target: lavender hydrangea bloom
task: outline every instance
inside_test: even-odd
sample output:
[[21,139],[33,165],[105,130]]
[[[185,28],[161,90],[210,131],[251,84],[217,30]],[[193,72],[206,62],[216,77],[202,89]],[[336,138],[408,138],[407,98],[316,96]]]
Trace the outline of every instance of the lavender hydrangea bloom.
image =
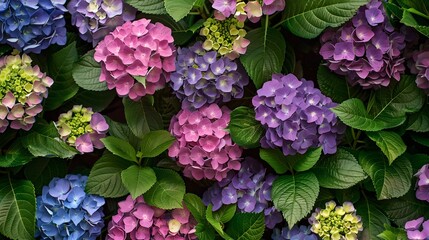
[[66,33],[65,22],[63,14],[67,11],[64,6],[65,0],[60,1],[46,0],[34,0],[30,1],[12,0],[3,0],[0,4],[0,43],[9,45],[21,51],[28,52],[38,53],[52,44],[65,45],[66,41]]
[[299,228],[296,224],[292,229],[289,229],[289,227],[284,227],[281,229],[277,228],[273,230],[272,239],[273,240],[318,240],[318,239],[317,235],[313,234],[311,231],[309,226],[305,226],[303,225],[299,226]]
[[282,215],[274,207],[271,201],[271,190],[272,184],[276,177],[275,175],[266,173],[266,168],[264,168],[262,164],[255,159],[251,158],[247,158],[242,162],[240,171],[237,173],[229,172],[227,177],[221,181],[216,183],[203,194],[203,201],[205,205],[213,204],[213,212],[225,205],[233,204],[237,203],[238,208],[243,212],[250,212],[257,213],[264,212],[265,216],[265,223],[268,228],[273,229],[276,224],[282,221]]
[[37,197],[36,202],[36,237],[40,237],[40,239],[83,239],[94,240],[99,236],[104,225],[104,219],[103,206],[105,202],[104,198],[96,195],[87,195],[84,190],[87,180],[87,176],[75,175],[66,175],[65,178],[55,178],[50,182],[48,186],[43,186],[42,195]]
[[429,239],[429,220],[424,221],[424,217],[420,217],[420,218],[406,222],[405,227],[406,232],[407,230],[407,235],[408,239],[413,240],[425,240]]
[[339,139],[345,131],[345,126],[338,121],[335,114],[329,109],[336,106],[329,97],[324,96],[318,89],[314,88],[313,82],[303,79],[299,80],[292,74],[284,75],[278,74],[274,74],[271,81],[264,83],[263,87],[257,91],[257,95],[252,100],[256,113],[256,120],[260,121],[266,130],[266,134],[261,140],[261,144],[263,148],[273,148],[280,147],[285,155],[304,154],[310,147],[322,147],[325,154],[332,154],[336,152]]
[[332,29],[328,30],[322,35],[321,40],[322,46],[319,52],[326,61],[329,68],[338,74],[346,76],[350,84],[354,85],[358,84],[364,88],[377,88],[381,86],[388,86],[392,78],[398,81],[400,80],[400,76],[405,70],[403,54],[405,46],[405,35],[399,31],[396,31],[390,23],[380,0],[373,0],[365,6],[362,6],[354,17],[340,28],[336,30]]
[[411,68],[411,72],[414,74],[417,74],[416,83],[418,87],[424,90],[428,95],[429,93],[429,52],[427,49],[422,51],[416,52],[413,56],[412,60],[413,64]]
[[72,17],[71,21],[79,30],[80,36],[84,41],[92,42],[94,47],[100,41],[109,33],[113,31],[116,27],[123,24],[127,21],[135,20],[136,10],[121,0],[73,0],[68,3],[67,7]]
[[418,189],[416,191],[416,198],[423,201],[428,201],[429,203],[429,164],[425,164],[416,174],[416,176],[418,179],[417,185]]
[[190,48],[183,48],[178,50],[178,60],[176,63],[176,71],[171,74],[171,85],[176,95],[182,102],[182,108],[193,109],[197,109],[201,107],[205,104],[229,102],[233,98],[242,98],[244,93],[243,87],[247,85],[249,81],[247,76],[240,65],[225,57],[221,57],[217,60],[217,53],[213,51],[206,52],[202,47],[202,43],[198,42]]

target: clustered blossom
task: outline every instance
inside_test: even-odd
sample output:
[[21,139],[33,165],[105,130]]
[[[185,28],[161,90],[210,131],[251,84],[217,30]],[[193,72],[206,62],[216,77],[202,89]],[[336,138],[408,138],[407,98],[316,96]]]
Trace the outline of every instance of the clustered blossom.
[[242,68],[233,61],[225,57],[216,58],[217,54],[215,51],[206,52],[202,47],[201,42],[198,42],[190,48],[182,48],[178,50],[178,59],[176,63],[176,71],[171,74],[171,84],[176,95],[182,102],[182,107],[197,109],[201,107],[205,104],[229,102],[233,98],[242,98],[244,94],[243,87],[247,85],[249,81],[247,76]]
[[418,177],[418,181],[416,184],[418,188],[417,187],[416,193],[416,197],[417,199],[429,202],[429,164],[427,164],[420,168],[420,169],[416,174],[417,179]]
[[175,209],[169,212],[146,204],[142,196],[138,196],[134,201],[130,195],[125,200],[118,203],[119,207],[117,214],[113,216],[111,221],[108,226],[107,240],[121,240],[130,239],[134,240],[138,239],[145,240],[186,240],[197,239],[195,232],[196,221],[190,215],[188,208],[179,209]]
[[43,186],[42,195],[37,197],[36,202],[37,203],[36,210],[36,237],[38,236],[42,239],[82,239],[95,240],[101,233],[104,223],[104,219],[103,206],[105,202],[104,198],[96,195],[86,194],[84,190],[87,180],[87,176],[75,175],[66,175],[65,178],[56,178],[52,179],[48,186]]
[[42,100],[48,96],[48,88],[53,84],[53,80],[45,74],[41,72],[38,66],[31,67],[31,58],[24,53],[21,58],[19,55],[0,57],[0,133],[3,133],[9,125],[13,129],[23,129],[28,131],[33,125],[35,121],[35,116],[43,110],[42,104]]
[[429,239],[429,220],[424,221],[424,217],[420,217],[420,218],[406,222],[405,227],[406,233],[407,231],[407,236],[409,240],[424,240]]
[[253,158],[247,158],[242,162],[240,171],[237,173],[230,172],[227,177],[221,181],[216,183],[203,194],[203,201],[206,205],[213,204],[213,212],[225,205],[233,204],[237,203],[238,207],[242,212],[255,213],[265,212],[265,224],[268,228],[272,229],[275,225],[283,220],[281,213],[276,210],[272,204],[271,193],[272,184],[276,177],[275,175],[266,172],[266,170],[260,162]]
[[204,179],[216,179],[218,182],[227,177],[228,172],[235,170],[239,170],[241,165],[240,163],[241,159],[242,149],[231,140],[229,133],[225,130],[230,122],[230,110],[225,106],[221,108],[215,104],[211,104],[194,111],[185,109],[180,111],[177,115],[172,118],[169,129],[171,133],[176,139],[176,140],[169,149],[168,154],[170,157],[174,157],[178,159],[178,164],[184,168],[183,174],[187,177],[198,180]]
[[248,18],[251,22],[255,23],[259,21],[262,15],[271,15],[277,12],[283,11],[285,7],[285,0],[276,0],[248,1],[246,2],[242,0],[214,0],[212,6],[215,10],[214,14],[216,19],[220,20],[224,20],[232,15],[236,17],[240,21],[244,22]]
[[418,87],[424,90],[429,94],[429,50],[425,50],[414,53],[412,60],[414,64],[412,65],[411,70],[412,74],[417,74],[416,83]]
[[244,38],[247,33],[245,29],[243,29],[244,23],[239,21],[234,18],[229,18],[225,20],[221,21],[212,18],[208,18],[204,23],[203,27],[200,31],[200,35],[204,36],[206,39],[203,43],[203,48],[208,51],[213,50],[217,51],[220,55],[225,56],[231,59],[238,58],[240,54],[244,54],[245,53],[250,42],[249,40]]
[[14,0],[2,0],[0,6],[0,43],[9,45],[21,51],[28,52],[38,53],[52,44],[64,45],[66,42],[66,32],[64,14],[67,10],[64,6],[66,0],[45,0],[41,1],[35,0],[30,1]]
[[127,21],[135,20],[136,10],[121,0],[73,0],[68,3],[67,8],[71,15],[71,23],[79,29],[80,37],[87,42],[92,42],[94,46],[118,26],[123,24]]
[[321,38],[322,46],[319,52],[327,62],[328,67],[333,71],[341,75],[345,75],[350,83],[354,85],[358,84],[364,88],[376,88],[381,86],[385,87],[389,85],[391,79],[400,80],[400,76],[405,70],[404,59],[402,56],[405,45],[405,35],[399,31],[396,31],[390,23],[382,4],[381,0],[373,0],[365,6],[362,6],[354,17],[342,27],[337,30],[331,29],[324,33]]
[[309,217],[309,222],[312,226],[311,231],[315,233],[319,236],[324,240],[339,240],[344,239],[353,240],[357,240],[357,234],[363,230],[363,225],[361,221],[361,217],[356,215],[356,210],[351,202],[344,202],[342,206],[337,206],[334,201],[326,202],[326,208],[324,209],[317,208],[310,218]]
[[272,79],[264,84],[262,88],[257,91],[257,96],[253,97],[252,102],[255,107],[256,114],[256,118],[266,129],[266,134],[261,140],[261,144],[263,148],[272,148],[281,147],[285,155],[304,154],[309,148],[321,146],[325,154],[332,154],[336,152],[339,139],[345,131],[345,127],[341,122],[337,120],[336,115],[329,109],[336,106],[329,97],[324,96],[318,89],[314,88],[314,82],[303,79],[299,80],[292,74],[285,75],[277,74],[273,74]]
[[273,230],[272,239],[273,240],[318,240],[318,239],[317,235],[313,234],[311,231],[309,226],[305,226],[303,225],[299,226],[299,228],[296,224],[292,229],[289,229],[289,227],[284,227],[281,229],[277,228]]
[[101,62],[102,71],[100,77],[100,82],[106,82],[109,89],[116,88],[116,92],[121,96],[128,96],[133,100],[137,100],[148,94],[152,94],[157,90],[163,88],[166,82],[170,81],[170,73],[175,70],[175,57],[176,51],[173,43],[172,30],[160,23],[152,23],[146,19],[141,19],[133,22],[127,22],[121,26],[117,27],[114,31],[105,37],[98,45],[95,50],[94,58],[97,62]]
[[75,147],[79,152],[84,153],[92,152],[95,148],[100,149],[104,148],[104,144],[99,140],[105,137],[109,127],[104,117],[99,113],[94,113],[91,108],[86,108],[81,105],[75,105],[72,109],[67,112],[60,115],[58,120],[55,124],[57,128],[62,140],[70,145]]

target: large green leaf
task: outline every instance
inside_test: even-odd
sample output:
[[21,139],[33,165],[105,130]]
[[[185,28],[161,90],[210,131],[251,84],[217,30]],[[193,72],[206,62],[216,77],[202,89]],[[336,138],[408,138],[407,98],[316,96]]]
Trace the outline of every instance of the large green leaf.
[[164,6],[164,0],[126,0],[124,1],[138,10],[144,13],[153,14],[165,14],[167,13]]
[[394,228],[387,224],[384,225],[385,230],[377,236],[379,238],[385,240],[393,240],[391,239],[398,240],[407,240],[407,233],[405,229],[399,228]]
[[407,121],[407,130],[409,130],[417,132],[428,132],[429,130],[429,105],[425,105],[419,112],[414,113],[410,115]]
[[114,198],[124,196],[129,192],[122,182],[121,176],[121,172],[126,169],[132,165],[132,163],[128,161],[125,161],[119,157],[109,153],[102,156],[94,165],[89,175],[86,187],[86,191],[91,194],[97,194],[106,197]]
[[187,208],[191,213],[196,220],[200,223],[205,221],[205,214],[206,208],[200,197],[197,196],[197,195],[190,193],[186,193],[184,197],[184,202]]
[[305,38],[316,38],[326,27],[336,27],[341,25],[354,16],[360,6],[364,5],[370,0],[320,0],[316,1],[312,0],[289,0],[285,9],[286,22],[285,23],[291,32],[298,36]]
[[12,239],[29,240],[34,239],[35,226],[36,198],[33,185],[30,181],[24,180],[12,180],[9,178],[1,178],[0,183],[0,233]]
[[134,165],[126,169],[121,172],[121,176],[123,184],[127,188],[131,195],[134,200],[139,196],[148,191],[155,183],[157,179],[155,173],[152,168],[148,167],[142,167]]
[[136,162],[137,162],[136,154],[136,150],[126,141],[120,138],[118,138],[113,136],[109,136],[101,139],[105,146],[111,153],[129,161]]
[[329,155],[321,159],[312,169],[318,180],[321,187],[336,189],[345,189],[351,187],[366,178],[366,174],[358,163],[358,162],[352,154],[347,151],[342,149],[338,149],[337,153],[333,155]]
[[272,188],[272,197],[274,205],[277,209],[281,211],[289,226],[291,227],[310,212],[314,205],[319,192],[319,184],[315,175],[310,172],[305,172],[292,175],[284,175],[277,178],[274,182]]
[[144,134],[155,130],[159,130],[163,128],[161,115],[156,111],[150,102],[149,98],[142,98],[141,100],[137,101],[130,100],[129,98],[124,98],[123,102],[125,110],[125,116],[129,127],[136,137],[142,138]]
[[174,20],[178,21],[185,17],[191,10],[196,0],[164,0],[165,8],[167,12]]
[[144,198],[146,202],[150,205],[155,206],[162,209],[167,209],[182,208],[182,201],[184,197],[185,191],[185,185],[184,181],[180,175],[176,172],[168,169],[154,168],[156,175],[157,180],[151,189],[144,194]]
[[104,116],[109,126],[109,134],[112,136],[119,138],[128,142],[136,149],[139,147],[140,143],[140,139],[137,138],[126,124],[120,123],[112,120],[106,116]]
[[226,240],[234,240],[228,234],[224,232],[223,226],[220,221],[214,218],[212,209],[213,205],[209,204],[206,210],[206,220],[222,238]]
[[282,152],[281,150],[277,149],[265,149],[261,148],[259,152],[259,154],[260,158],[268,163],[273,169],[277,174],[283,174],[287,172],[288,170],[292,169],[292,162],[289,162],[287,158]]
[[93,91],[87,90],[80,88],[77,94],[73,98],[69,100],[64,104],[63,104],[62,108],[67,109],[71,109],[75,105],[81,105],[84,107],[90,107],[95,112],[100,112],[107,108],[112,102],[117,95],[114,90],[110,91]]
[[292,162],[294,162],[293,168],[297,171],[300,172],[306,171],[310,169],[317,163],[320,158],[322,151],[322,147],[317,147],[319,148],[311,148],[307,150],[308,151],[303,154],[298,154],[290,156],[287,156],[287,159]]
[[373,183],[377,196],[378,200],[396,198],[402,196],[407,193],[411,186],[412,168],[410,161],[404,156],[402,156],[397,159],[390,165],[386,158],[379,152],[361,152],[359,156],[359,162],[363,169],[370,177]]
[[264,82],[271,78],[272,73],[280,73],[285,57],[286,46],[284,38],[278,30],[271,28],[258,28],[248,32],[246,36],[250,43],[245,54],[240,57],[240,59],[247,72],[257,88],[260,88]]
[[408,10],[404,10],[402,16],[401,23],[402,23],[407,26],[415,28],[419,32],[427,37],[429,37],[429,26],[420,25],[413,16],[411,12]]
[[264,214],[262,213],[257,214],[253,213],[237,213],[231,220],[228,224],[228,226],[225,231],[231,237],[235,240],[261,240],[264,233],[265,227],[265,223]]
[[52,157],[67,158],[71,158],[77,154],[78,152],[76,149],[71,147],[64,142],[56,138],[49,136],[37,132],[33,132],[28,135],[22,138],[22,142],[24,146],[26,146],[29,151],[33,156],[40,157]]
[[376,132],[367,132],[368,137],[376,143],[376,144],[381,150],[388,159],[390,164],[398,157],[404,153],[406,151],[407,147],[403,141],[400,135],[394,132],[386,131],[380,131]]
[[195,229],[196,229],[195,235],[197,236],[199,240],[215,240],[216,236],[216,233],[213,227],[207,222],[201,223],[201,222],[197,224]]
[[34,185],[35,191],[37,195],[42,194],[42,190],[43,186],[48,185],[51,180],[55,177],[64,177],[67,173],[67,165],[65,160],[56,158],[36,158],[29,163],[25,166],[24,173],[27,179],[31,181]]
[[25,165],[33,159],[33,155],[23,146],[20,139],[17,139],[4,153],[0,155],[0,167],[13,167]]
[[264,132],[264,128],[255,118],[255,114],[254,110],[248,107],[241,106],[235,109],[231,113],[231,120],[228,127],[232,140],[239,145],[243,147],[250,148],[254,148],[259,146],[259,142]]
[[365,198],[356,204],[357,215],[361,216],[364,230],[361,234],[360,239],[378,239],[377,235],[384,231],[384,225],[390,223],[389,220],[382,211],[379,210],[374,204],[370,202]]
[[108,90],[106,82],[100,82],[99,78],[101,73],[101,68],[99,63],[94,60],[94,54],[95,50],[91,50],[80,58],[80,60],[74,64],[73,71],[72,75],[75,82],[79,86],[84,89],[94,91],[103,91]]
[[344,101],[350,98],[354,94],[358,91],[356,88],[349,86],[345,77],[340,76],[330,71],[329,68],[323,65],[320,65],[317,72],[317,81],[320,89],[325,95],[329,97],[335,102],[339,103]]
[[156,131],[152,131],[144,135],[141,142],[141,146],[140,150],[142,154],[142,157],[155,157],[159,155],[163,152],[168,149],[175,140],[168,131],[162,130],[158,130]]

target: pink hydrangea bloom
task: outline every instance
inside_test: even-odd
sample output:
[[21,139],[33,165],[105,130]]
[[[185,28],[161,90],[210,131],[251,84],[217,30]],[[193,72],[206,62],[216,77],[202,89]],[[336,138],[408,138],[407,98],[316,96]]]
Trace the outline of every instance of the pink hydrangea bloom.
[[175,71],[175,59],[176,51],[173,43],[172,30],[160,23],[152,23],[147,19],[141,19],[133,22],[127,22],[121,26],[117,27],[113,32],[105,37],[98,45],[95,50],[94,58],[97,62],[101,62],[102,71],[100,77],[100,82],[106,82],[109,89],[116,88],[116,92],[121,96],[128,96],[133,100],[137,100],[148,94],[152,94],[157,90],[163,88],[170,79],[170,72]]
[[189,211],[185,206],[183,209],[175,209],[171,211],[166,211],[146,204],[142,196],[137,197],[134,201],[130,195],[125,200],[118,203],[119,207],[117,214],[113,216],[108,226],[108,232],[106,240],[123,240],[127,239],[156,240],[188,240],[197,239],[195,232],[196,221],[192,217]]
[[241,166],[240,162],[241,160],[242,149],[237,145],[233,143],[229,134],[225,129],[228,125],[230,121],[230,110],[226,107],[220,108],[216,103],[203,107],[196,111],[182,110],[172,118],[170,125],[170,130],[172,134],[177,139],[169,149],[168,156],[177,158],[179,165],[184,166],[184,176],[198,180],[205,179],[216,179],[218,182],[227,177],[228,172],[234,170],[239,170]]

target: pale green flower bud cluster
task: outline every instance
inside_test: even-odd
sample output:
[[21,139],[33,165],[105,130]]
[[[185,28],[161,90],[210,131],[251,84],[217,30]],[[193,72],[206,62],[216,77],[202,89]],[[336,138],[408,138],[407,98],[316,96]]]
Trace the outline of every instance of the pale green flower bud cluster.
[[346,202],[341,206],[337,206],[334,201],[326,202],[326,208],[322,209],[318,208],[312,215],[309,221],[312,226],[311,231],[320,236],[324,240],[356,240],[359,232],[363,230],[363,227],[360,216],[356,216],[356,210],[351,202]]
[[56,121],[56,126],[62,139],[71,145],[75,143],[77,138],[86,133],[92,133],[93,131],[90,122],[92,117],[93,111],[88,108],[82,107],[82,105],[75,105],[72,109],[67,112],[60,115],[57,123]]

